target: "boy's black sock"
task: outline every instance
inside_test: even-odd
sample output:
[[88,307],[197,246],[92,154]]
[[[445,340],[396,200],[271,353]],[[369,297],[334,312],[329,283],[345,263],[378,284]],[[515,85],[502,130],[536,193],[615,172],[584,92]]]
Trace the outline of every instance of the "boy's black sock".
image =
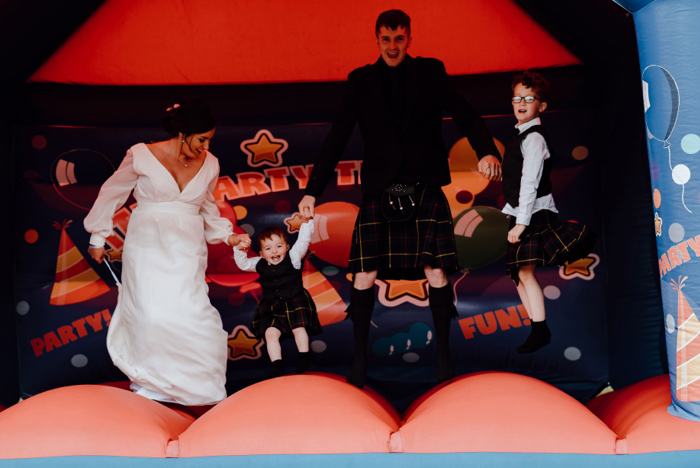
[[309,358],[310,352],[298,352],[298,361],[296,369],[296,374],[301,374],[305,372],[309,369]]
[[429,303],[433,318],[435,333],[435,339],[437,348],[436,359],[436,377],[439,382],[447,381],[455,377],[455,373],[451,358],[449,343],[450,326],[451,320],[457,318],[458,315],[453,302],[453,293],[452,286],[449,282],[448,284],[440,288],[429,287]]
[[272,370],[271,375],[272,373],[272,378],[284,376],[284,370],[283,361],[280,359],[271,362]]
[[531,321],[531,332],[526,341],[520,346],[516,350],[519,354],[532,353],[549,344],[551,340],[551,332],[546,323],[546,320],[539,322]]
[[375,294],[373,286],[365,290],[359,290],[353,287],[350,296],[350,305],[348,309],[349,317],[353,323],[353,330],[355,346],[355,352],[353,362],[349,373],[346,379],[347,382],[359,388],[363,388],[366,379],[368,338],[371,318],[375,303]]

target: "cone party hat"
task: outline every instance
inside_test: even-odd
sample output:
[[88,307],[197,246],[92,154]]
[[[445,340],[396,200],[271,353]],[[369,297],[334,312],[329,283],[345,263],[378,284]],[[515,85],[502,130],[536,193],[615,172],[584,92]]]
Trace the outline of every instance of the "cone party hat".
[[684,285],[685,277],[676,282],[672,280],[673,288],[679,291],[678,304],[678,324],[677,345],[676,396],[678,400],[687,402],[700,400],[700,322],[681,290]]
[[317,308],[319,321],[322,326],[329,325],[346,319],[346,305],[338,293],[333,287],[325,276],[320,272],[307,260],[304,264],[303,272],[302,274],[304,287],[312,297]]
[[60,241],[56,269],[55,282],[51,293],[50,304],[55,305],[66,305],[86,301],[111,290],[90,266],[67,234],[66,229],[72,221],[68,220],[61,223],[55,222],[54,227],[62,231]]

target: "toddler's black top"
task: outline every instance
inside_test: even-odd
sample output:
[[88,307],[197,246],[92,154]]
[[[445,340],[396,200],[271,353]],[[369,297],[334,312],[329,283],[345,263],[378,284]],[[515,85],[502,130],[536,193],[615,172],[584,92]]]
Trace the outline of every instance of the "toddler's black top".
[[289,254],[287,254],[283,260],[277,265],[270,264],[262,258],[255,267],[260,276],[259,280],[262,287],[263,296],[268,298],[279,297],[290,299],[303,291],[302,269],[296,269],[293,265]]

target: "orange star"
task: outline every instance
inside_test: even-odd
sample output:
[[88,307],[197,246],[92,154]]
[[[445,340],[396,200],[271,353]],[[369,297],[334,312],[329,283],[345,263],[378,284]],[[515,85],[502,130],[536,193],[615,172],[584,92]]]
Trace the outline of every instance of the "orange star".
[[597,259],[591,256],[578,260],[570,264],[566,263],[564,266],[563,276],[565,277],[572,276],[576,274],[586,277],[590,277],[592,274],[592,267],[597,261]]
[[282,165],[282,154],[288,147],[288,143],[282,139],[275,139],[268,130],[259,130],[254,139],[243,141],[240,146],[241,150],[248,155],[248,165],[252,167],[258,167],[266,164],[274,167]]
[[301,225],[304,222],[299,213],[295,213],[293,217],[287,218],[283,221],[288,225],[289,231],[290,234],[299,230]]
[[111,262],[117,261],[121,261],[122,257],[122,251],[112,250],[110,250],[106,252],[106,253],[109,258]]
[[251,359],[257,359],[262,356],[261,348],[263,344],[263,340],[258,340],[248,329],[246,326],[240,325],[233,330],[228,339],[228,360]]
[[428,298],[427,287],[427,280],[408,281],[390,280],[385,280],[388,286],[388,288],[385,296],[388,300],[393,301],[397,300],[405,296],[409,296],[420,301],[426,300]]
[[661,236],[662,234],[661,228],[662,224],[662,218],[659,217],[658,213],[659,212],[655,213],[655,217],[654,221],[655,227],[656,236]]

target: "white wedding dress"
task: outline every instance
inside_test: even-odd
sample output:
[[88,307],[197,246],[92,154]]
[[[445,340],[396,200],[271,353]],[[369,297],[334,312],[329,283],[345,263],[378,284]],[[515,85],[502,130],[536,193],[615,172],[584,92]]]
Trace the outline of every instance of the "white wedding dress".
[[218,179],[219,167],[218,160],[208,152],[200,170],[182,191],[171,174],[151,152],[145,144],[141,143],[131,148],[118,169],[103,185],[93,207],[84,222],[85,229],[92,234],[90,244],[100,246],[112,233],[114,212],[124,204],[133,189],[138,205],[131,214],[122,255],[122,283],[107,338],[107,347],[114,364],[130,378],[132,391],[151,399],[188,405],[214,404],[226,398],[225,379],[227,356],[227,333],[223,330],[220,315],[209,301],[205,273],[207,262],[206,242],[215,243],[224,242],[233,231],[231,221],[221,217],[212,194]]

